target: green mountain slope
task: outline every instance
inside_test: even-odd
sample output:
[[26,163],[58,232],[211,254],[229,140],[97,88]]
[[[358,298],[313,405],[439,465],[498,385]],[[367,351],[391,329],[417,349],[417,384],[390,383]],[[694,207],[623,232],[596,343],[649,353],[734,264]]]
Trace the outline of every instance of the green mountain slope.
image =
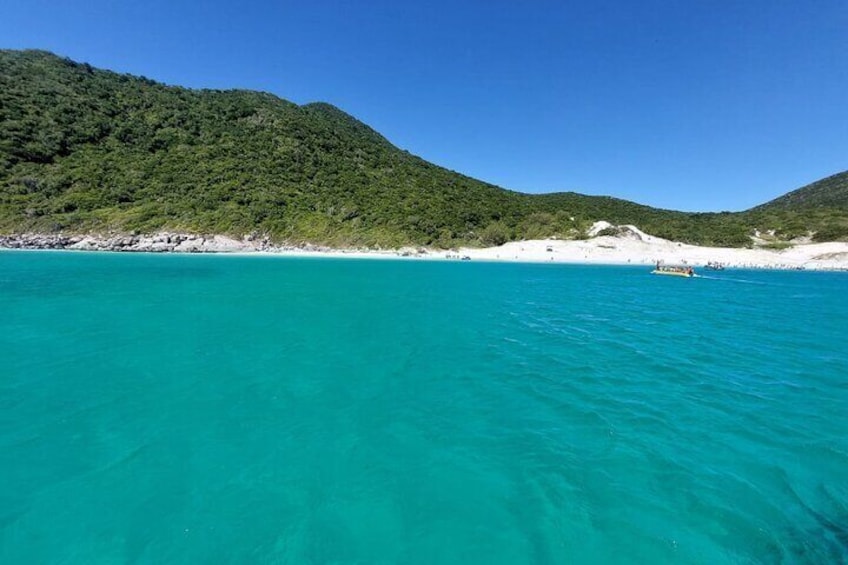
[[744,213],[749,223],[756,225],[779,225],[783,227],[782,232],[795,235],[810,231],[815,231],[814,239],[818,241],[848,240],[848,170],[825,178],[793,191]]
[[780,197],[755,208],[755,210],[784,209],[793,209],[798,210],[816,208],[828,208],[848,210],[848,170],[820,180],[786,194]]
[[376,132],[329,105],[313,104],[300,107],[266,94],[241,91],[194,91],[160,85],[149,80],[97,70],[40,52],[4,52],[0,58],[2,105],[2,206],[0,225],[7,230],[178,229],[225,233],[263,231],[279,236],[331,242],[337,240],[394,243],[431,237],[438,226],[451,230],[449,237],[466,237],[469,230],[504,216],[519,214],[525,198],[441,169],[396,149]]
[[[784,222],[786,213],[692,214],[660,210],[613,198],[584,196],[572,193],[529,195],[505,190],[434,165],[397,148],[372,129],[331,105],[320,103],[299,106],[269,94],[237,90],[226,91],[194,90],[162,85],[148,79],[96,69],[43,51],[0,51],[0,232],[181,231],[234,234],[265,233],[277,240],[345,245],[396,246],[410,243],[449,246],[465,243],[497,244],[512,239],[553,236],[576,237],[594,220],[636,224],[649,233],[693,243],[743,246],[756,226],[751,220]],[[802,230],[815,225],[792,216]]]

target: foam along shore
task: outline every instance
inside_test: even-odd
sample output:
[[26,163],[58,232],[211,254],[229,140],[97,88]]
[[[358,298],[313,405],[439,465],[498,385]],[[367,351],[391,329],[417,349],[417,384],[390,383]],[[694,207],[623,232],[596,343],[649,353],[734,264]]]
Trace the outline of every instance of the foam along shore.
[[[247,236],[241,239],[220,235],[204,235],[175,233],[98,235],[24,234],[0,236],[0,248],[15,249],[57,249],[101,251],[198,253],[263,254],[306,256],[431,259],[453,260],[462,259],[513,262],[606,264],[651,266],[657,263],[687,265],[697,268],[711,262],[718,262],[729,268],[801,269],[816,270],[848,270],[848,242],[802,243],[784,249],[703,247],[674,242],[646,234],[633,226],[618,226],[616,235],[597,236],[582,240],[534,240],[510,242],[498,247],[482,248],[462,248],[450,251],[420,248],[384,249],[336,249],[308,244],[298,245],[275,245],[268,238]],[[599,232],[604,223],[599,222],[592,231]]]

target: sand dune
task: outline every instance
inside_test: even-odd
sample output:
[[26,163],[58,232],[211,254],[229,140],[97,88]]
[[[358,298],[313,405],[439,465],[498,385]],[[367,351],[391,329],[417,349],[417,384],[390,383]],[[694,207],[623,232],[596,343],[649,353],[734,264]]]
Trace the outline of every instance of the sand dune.
[[603,236],[584,240],[539,240],[508,243],[499,247],[480,249],[461,249],[458,254],[479,260],[573,263],[653,265],[657,263],[691,265],[697,268],[711,262],[718,262],[732,268],[812,269],[823,270],[848,270],[848,243],[840,242],[797,245],[783,250],[722,248],[693,246],[652,237],[647,241],[614,236]]

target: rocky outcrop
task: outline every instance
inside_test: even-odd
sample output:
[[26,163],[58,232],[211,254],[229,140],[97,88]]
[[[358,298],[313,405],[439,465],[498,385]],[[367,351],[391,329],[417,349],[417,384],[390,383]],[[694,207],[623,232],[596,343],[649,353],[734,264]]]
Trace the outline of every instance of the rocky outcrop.
[[0,235],[0,248],[21,249],[65,249],[95,251],[213,253],[267,251],[271,252],[285,249],[272,244],[267,237],[251,235],[238,239],[220,235],[206,235],[175,233],[158,233],[154,234],[114,234],[104,235],[24,234]]

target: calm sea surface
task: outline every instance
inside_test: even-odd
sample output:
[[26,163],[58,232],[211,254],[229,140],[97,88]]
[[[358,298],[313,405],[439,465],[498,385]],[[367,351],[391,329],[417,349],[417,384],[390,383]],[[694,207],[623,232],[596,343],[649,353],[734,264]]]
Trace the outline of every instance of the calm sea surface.
[[0,563],[710,563],[843,563],[848,561],[848,274],[728,271],[701,280],[651,276],[645,268],[394,261],[0,251]]

